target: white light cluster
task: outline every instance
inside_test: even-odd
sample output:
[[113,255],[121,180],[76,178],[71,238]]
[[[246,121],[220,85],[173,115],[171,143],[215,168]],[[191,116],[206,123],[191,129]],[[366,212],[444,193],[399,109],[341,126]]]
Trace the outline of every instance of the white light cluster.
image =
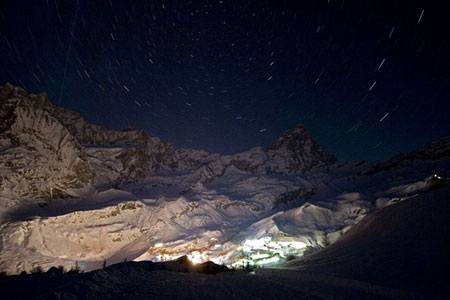
[[255,259],[260,259],[269,257],[270,255],[266,253],[259,253],[252,255],[252,258]]
[[281,259],[279,257],[273,256],[275,257],[266,258],[268,259],[259,260],[257,263],[257,265],[264,265],[277,262]]
[[194,264],[202,263],[208,261],[208,258],[205,252],[194,251],[187,255],[189,260]]
[[268,244],[271,240],[271,237],[264,237],[260,239],[248,240],[246,240],[243,245],[242,248],[244,252],[248,252],[252,250],[268,250]]
[[301,256],[308,245],[306,243],[297,240],[293,237],[283,237],[275,238],[267,236],[257,239],[246,239],[240,248],[239,248],[242,252],[243,257],[241,257],[235,261],[232,265],[236,267],[248,265],[264,265],[278,262],[284,259],[289,255],[292,254],[296,256]]

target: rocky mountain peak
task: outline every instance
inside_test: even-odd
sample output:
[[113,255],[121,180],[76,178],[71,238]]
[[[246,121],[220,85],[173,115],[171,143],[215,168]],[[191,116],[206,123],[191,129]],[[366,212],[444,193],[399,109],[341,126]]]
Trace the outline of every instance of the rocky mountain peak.
[[[304,172],[316,166],[327,166],[336,162],[337,160],[334,155],[316,142],[307,131],[304,126],[299,124],[294,127],[294,129],[287,131],[280,137],[274,141],[268,150],[268,154],[275,162],[274,168],[281,172],[296,173]],[[286,170],[279,169],[279,165],[283,165],[283,160],[286,166]]]
[[0,87],[0,193],[5,196],[23,199],[47,199],[71,197],[69,190],[81,189],[93,182],[94,172],[89,166],[85,155],[79,142],[53,112],[53,107],[45,94],[29,94],[22,89],[9,84]]
[[284,133],[278,138],[273,142],[269,148],[269,150],[283,150],[295,152],[300,151],[304,151],[305,146],[314,144],[312,138],[303,125],[298,124],[291,130],[289,130]]

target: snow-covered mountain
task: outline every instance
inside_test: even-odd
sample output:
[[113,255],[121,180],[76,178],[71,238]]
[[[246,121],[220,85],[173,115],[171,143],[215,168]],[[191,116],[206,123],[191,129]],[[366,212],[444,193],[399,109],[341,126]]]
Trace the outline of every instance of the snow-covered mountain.
[[76,263],[86,270],[99,268],[105,259],[108,264],[125,260],[164,260],[187,254],[194,261],[212,260],[221,263],[264,263],[278,261],[290,255],[298,255],[330,244],[372,210],[406,199],[418,193],[450,184],[445,177],[450,169],[450,137],[428,145],[415,152],[377,163],[338,163],[333,155],[317,143],[301,124],[283,134],[266,151],[259,147],[233,155],[224,155],[189,149],[175,149],[169,144],[138,130],[115,131],[87,123],[82,117],[64,108],[52,105],[45,94],[33,95],[8,83],[0,88],[0,270],[13,274],[39,265],[45,269],[57,264],[69,268]]
[[442,299],[447,299],[450,294],[450,287],[448,283],[448,271],[450,264],[448,257],[450,232],[450,187],[419,194],[406,201],[384,207],[368,215],[337,242],[326,248],[311,255],[287,262],[276,267],[308,273],[320,273],[372,283],[382,286],[417,292],[427,295],[441,296]]

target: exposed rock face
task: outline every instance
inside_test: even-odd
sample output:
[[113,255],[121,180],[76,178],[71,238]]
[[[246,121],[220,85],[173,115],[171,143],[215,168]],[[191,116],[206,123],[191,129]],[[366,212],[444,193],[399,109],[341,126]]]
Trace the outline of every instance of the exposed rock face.
[[328,166],[335,163],[337,161],[333,154],[314,141],[310,135],[302,125],[297,125],[294,129],[286,132],[280,137],[269,147],[268,154],[271,160],[270,164],[270,168],[273,172],[280,173],[288,173],[299,174],[309,170],[317,166]]
[[14,197],[44,199],[78,196],[73,190],[82,188],[97,182],[112,184],[139,181],[149,174],[158,170],[170,161],[175,152],[171,145],[149,136],[144,131],[134,130],[119,132],[106,129],[100,126],[89,124],[77,114],[63,108],[53,106],[48,100],[46,94],[35,95],[26,93],[23,89],[7,84],[0,88],[0,177],[0,185],[2,193]]
[[6,84],[0,91],[0,112],[2,128],[0,134],[0,182],[1,192],[24,198],[41,198],[48,199],[52,197],[69,197],[71,189],[79,189],[91,183],[94,177],[94,173],[90,167],[78,141],[67,129],[47,108],[51,106],[45,95],[29,95],[22,90]]

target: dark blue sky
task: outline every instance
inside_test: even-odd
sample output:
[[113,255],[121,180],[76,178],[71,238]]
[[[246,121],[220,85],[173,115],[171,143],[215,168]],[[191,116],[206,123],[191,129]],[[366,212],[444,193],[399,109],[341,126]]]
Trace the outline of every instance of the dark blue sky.
[[79,113],[90,122],[119,130],[129,126],[143,129],[177,146],[230,154],[259,145],[266,147],[283,132],[298,123],[304,124],[316,140],[332,151],[341,160],[380,159],[413,149],[450,133],[449,57],[450,49],[450,15],[444,1],[338,1],[331,0],[295,1],[90,1],[0,1],[0,84],[7,82],[22,86],[31,93],[47,92],[52,103],[66,107]]

